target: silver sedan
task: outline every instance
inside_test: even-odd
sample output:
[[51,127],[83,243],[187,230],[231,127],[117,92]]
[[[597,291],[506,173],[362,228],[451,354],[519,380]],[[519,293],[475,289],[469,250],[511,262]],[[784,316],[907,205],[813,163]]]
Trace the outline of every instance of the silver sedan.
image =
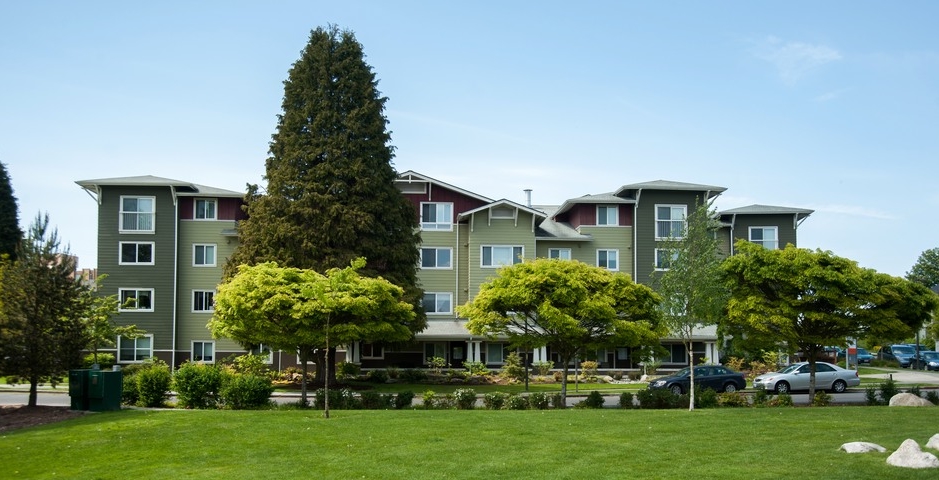
[[[788,393],[792,391],[808,390],[810,379],[810,366],[808,362],[801,362],[791,365],[779,372],[766,373],[755,378],[753,384],[754,388],[779,393]],[[817,390],[829,390],[835,393],[842,393],[849,387],[860,385],[860,380],[856,371],[848,370],[826,362],[816,362],[816,368],[815,385]]]

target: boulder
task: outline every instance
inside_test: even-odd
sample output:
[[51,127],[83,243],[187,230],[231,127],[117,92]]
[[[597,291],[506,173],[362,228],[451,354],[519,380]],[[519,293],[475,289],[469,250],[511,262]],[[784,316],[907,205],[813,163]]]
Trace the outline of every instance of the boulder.
[[929,440],[926,445],[927,448],[930,448],[935,450],[939,450],[939,434],[937,434],[932,436]]
[[843,445],[839,448],[847,453],[864,453],[876,451],[877,452],[885,452],[886,448],[876,444],[868,442],[851,442],[843,444]]
[[899,393],[892,397],[889,402],[889,406],[914,406],[918,407],[933,406],[933,404],[927,400],[911,393]]
[[932,454],[927,452],[923,452],[915,441],[911,439],[906,439],[898,449],[887,458],[886,463],[893,466],[908,468],[939,468],[939,458]]

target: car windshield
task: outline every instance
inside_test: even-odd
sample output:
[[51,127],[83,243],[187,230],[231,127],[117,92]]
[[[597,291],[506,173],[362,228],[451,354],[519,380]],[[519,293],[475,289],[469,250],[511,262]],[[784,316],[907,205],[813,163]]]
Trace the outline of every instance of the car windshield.
[[793,364],[782,370],[778,373],[791,373],[799,369],[802,365],[803,364]]
[[857,348],[857,350],[856,350],[858,355],[868,355],[869,353],[866,349],[862,348]]
[[939,359],[939,352],[931,351],[929,352],[920,352],[921,356],[926,359],[934,360],[935,359]]
[[893,346],[892,350],[894,354],[913,354],[915,351],[912,347],[906,346]]
[[686,367],[676,372],[671,376],[676,377],[685,377],[689,376],[689,371],[690,371],[689,367]]

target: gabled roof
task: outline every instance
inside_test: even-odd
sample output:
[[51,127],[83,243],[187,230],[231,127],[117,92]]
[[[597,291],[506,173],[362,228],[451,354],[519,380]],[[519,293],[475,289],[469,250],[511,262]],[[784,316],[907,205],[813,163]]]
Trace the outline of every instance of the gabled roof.
[[102,186],[160,187],[172,187],[178,196],[206,196],[242,198],[244,193],[177,180],[149,175],[145,176],[118,177],[75,181],[78,185],[96,195]]
[[612,193],[601,193],[603,194],[586,195],[572,199],[566,200],[551,216],[561,214],[571,209],[574,205],[581,204],[634,204],[636,200],[627,198],[619,197]]
[[641,190],[657,190],[680,191],[704,191],[709,193],[708,198],[718,195],[726,190],[726,187],[702,184],[697,184],[673,181],[665,180],[656,180],[654,181],[624,185],[617,190],[614,194],[618,196],[626,192]]
[[475,213],[490,209],[499,206],[506,206],[520,210],[531,214],[536,217],[546,218],[546,215],[543,211],[528,207],[506,199],[501,199],[468,211],[459,213],[458,219],[463,219]]
[[719,212],[720,215],[731,214],[802,214],[807,216],[815,212],[814,210],[788,207],[756,204],[752,205],[725,210]]
[[593,241],[593,236],[582,234],[573,228],[567,222],[558,222],[548,219],[541,223],[536,231],[536,240],[543,241],[557,240],[560,241]]
[[410,170],[398,174],[398,178],[396,181],[405,183],[416,182],[424,182],[434,184],[475,199],[488,203],[493,202],[493,199],[475,193],[452,185],[425,175]]

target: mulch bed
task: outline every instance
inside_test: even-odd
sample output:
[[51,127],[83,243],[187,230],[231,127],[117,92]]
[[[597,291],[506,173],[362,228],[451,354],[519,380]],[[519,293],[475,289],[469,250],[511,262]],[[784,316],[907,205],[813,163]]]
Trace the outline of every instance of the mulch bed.
[[0,406],[0,432],[6,432],[23,428],[53,423],[78,417],[88,412],[72,410],[68,407],[52,406],[37,406],[33,407],[21,406]]

